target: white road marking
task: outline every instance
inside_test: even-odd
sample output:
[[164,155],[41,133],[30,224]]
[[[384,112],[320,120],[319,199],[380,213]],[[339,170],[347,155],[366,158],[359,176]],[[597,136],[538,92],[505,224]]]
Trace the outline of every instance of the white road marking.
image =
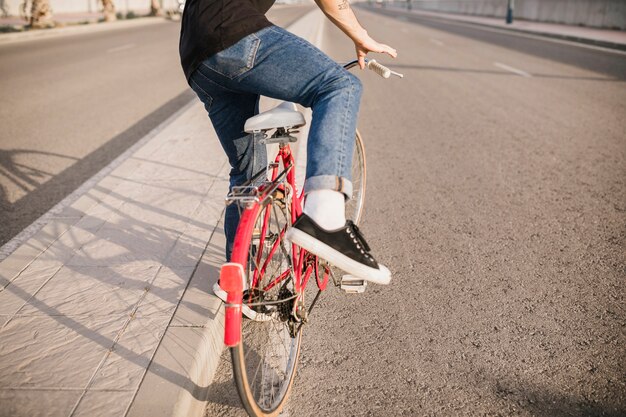
[[444,44],[443,42],[439,40],[434,38],[430,38],[430,42],[431,42],[439,46],[443,46]]
[[137,45],[130,43],[132,44],[127,44],[112,48],[107,50],[106,52],[108,53],[112,53],[119,52],[125,50],[131,49]]
[[514,73],[523,77],[531,78],[533,76],[532,75],[526,72],[507,65],[498,62],[494,62],[495,66],[504,70]]

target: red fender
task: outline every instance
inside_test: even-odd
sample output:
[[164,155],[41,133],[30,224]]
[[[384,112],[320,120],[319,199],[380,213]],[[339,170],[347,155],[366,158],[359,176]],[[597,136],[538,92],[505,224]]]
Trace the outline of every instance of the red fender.
[[224,263],[221,268],[219,282],[222,289],[227,292],[227,301],[225,307],[225,324],[224,343],[230,347],[236,346],[241,341],[242,303],[243,293],[245,282],[244,273],[241,264],[237,263]]

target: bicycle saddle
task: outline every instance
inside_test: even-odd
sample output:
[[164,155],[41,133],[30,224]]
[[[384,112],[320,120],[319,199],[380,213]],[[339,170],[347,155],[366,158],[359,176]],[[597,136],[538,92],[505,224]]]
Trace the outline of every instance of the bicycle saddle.
[[259,114],[247,120],[244,127],[244,131],[248,133],[252,133],[277,128],[296,128],[307,124],[302,113],[298,111],[296,105],[290,102],[284,102],[276,107],[268,111]]

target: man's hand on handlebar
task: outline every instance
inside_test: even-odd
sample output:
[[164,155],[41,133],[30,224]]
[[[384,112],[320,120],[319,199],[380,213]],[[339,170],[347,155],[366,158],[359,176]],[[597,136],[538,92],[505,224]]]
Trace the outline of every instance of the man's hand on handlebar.
[[366,31],[363,31],[361,35],[357,38],[352,40],[355,42],[356,53],[360,69],[365,69],[365,59],[366,55],[370,52],[381,53],[385,53],[393,58],[397,58],[397,51],[393,48],[385,44],[380,43],[376,41],[369,36]]
[[349,37],[352,39],[355,45],[358,62],[361,69],[365,69],[365,57],[370,52],[385,53],[394,58],[398,55],[395,49],[387,45],[379,43],[370,37],[365,29],[359,23],[350,6],[349,0],[314,0],[317,4],[330,20]]

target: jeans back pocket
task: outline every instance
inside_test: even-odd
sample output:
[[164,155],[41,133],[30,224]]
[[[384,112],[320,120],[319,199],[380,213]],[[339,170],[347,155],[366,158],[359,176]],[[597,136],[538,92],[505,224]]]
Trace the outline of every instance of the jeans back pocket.
[[210,57],[203,62],[204,66],[230,79],[238,77],[253,68],[258,48],[260,44],[260,40],[254,33],[245,37],[233,45],[222,51]]

